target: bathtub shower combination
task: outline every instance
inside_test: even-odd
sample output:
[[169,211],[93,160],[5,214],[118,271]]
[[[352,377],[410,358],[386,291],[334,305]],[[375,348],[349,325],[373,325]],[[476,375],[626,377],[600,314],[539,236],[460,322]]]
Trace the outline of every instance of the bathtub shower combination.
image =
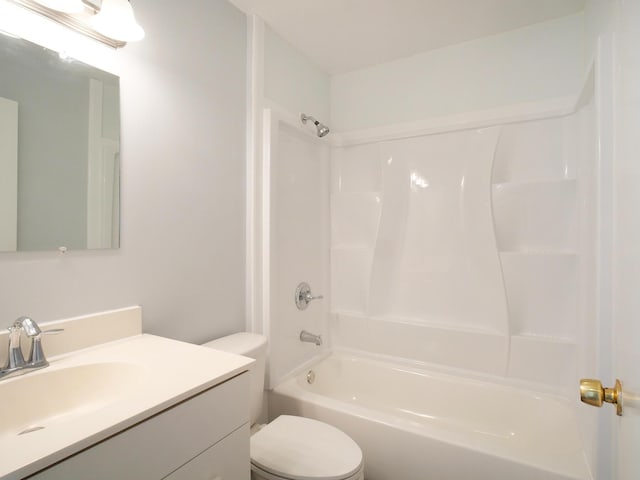
[[[270,418],[287,412],[330,422],[350,435],[364,450],[367,480],[481,479],[590,480],[594,446],[582,439],[592,438],[590,419],[578,418],[577,379],[591,368],[586,351],[593,340],[594,256],[595,167],[593,87],[591,78],[577,101],[524,107],[519,105],[501,115],[471,115],[465,120],[435,122],[423,131],[380,139],[336,134],[320,139],[273,112],[265,117],[269,144],[265,173],[268,252],[265,268],[268,302],[263,322],[271,347],[268,381]],[[326,298],[298,311],[292,299],[295,286],[304,281]],[[322,347],[298,340],[302,330],[323,336]]]

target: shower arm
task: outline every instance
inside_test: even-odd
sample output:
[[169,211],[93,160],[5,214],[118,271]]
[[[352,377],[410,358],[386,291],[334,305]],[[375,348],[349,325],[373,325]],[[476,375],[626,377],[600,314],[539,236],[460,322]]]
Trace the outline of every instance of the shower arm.
[[316,118],[310,115],[306,115],[305,113],[301,113],[300,117],[303,124],[306,124],[309,120],[313,122],[317,127],[320,123]]

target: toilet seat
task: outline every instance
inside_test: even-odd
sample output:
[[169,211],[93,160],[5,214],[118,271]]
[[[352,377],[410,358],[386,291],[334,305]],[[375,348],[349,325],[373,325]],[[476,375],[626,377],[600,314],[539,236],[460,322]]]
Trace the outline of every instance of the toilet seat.
[[256,433],[251,438],[251,458],[252,470],[257,473],[262,472],[264,478],[295,480],[348,480],[361,478],[360,473],[363,467],[362,452],[357,444],[343,432],[328,424],[304,417],[282,415]]

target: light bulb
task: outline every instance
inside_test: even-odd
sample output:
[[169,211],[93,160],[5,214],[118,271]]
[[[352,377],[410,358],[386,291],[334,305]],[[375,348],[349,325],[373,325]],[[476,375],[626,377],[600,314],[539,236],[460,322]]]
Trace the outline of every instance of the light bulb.
[[82,0],[35,0],[40,4],[48,8],[58,11],[66,13],[81,13],[84,9],[84,5]]
[[145,35],[144,31],[135,19],[132,7],[128,0],[102,0],[101,8],[97,15],[90,19],[91,26],[97,31],[103,35],[112,39],[127,42],[141,40]]

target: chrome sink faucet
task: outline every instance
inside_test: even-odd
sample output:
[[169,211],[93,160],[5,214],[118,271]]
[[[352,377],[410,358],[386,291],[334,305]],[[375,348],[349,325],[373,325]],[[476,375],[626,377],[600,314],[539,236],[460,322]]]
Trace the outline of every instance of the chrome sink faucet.
[[[46,359],[42,347],[41,338],[43,334],[53,334],[62,332],[62,329],[51,330],[43,332],[39,327],[35,321],[28,317],[20,317],[8,328],[9,334],[9,340],[7,361],[4,366],[0,368],[0,379],[25,373],[45,367],[50,364]],[[25,361],[20,343],[22,331],[31,339],[31,346],[28,360]]]

